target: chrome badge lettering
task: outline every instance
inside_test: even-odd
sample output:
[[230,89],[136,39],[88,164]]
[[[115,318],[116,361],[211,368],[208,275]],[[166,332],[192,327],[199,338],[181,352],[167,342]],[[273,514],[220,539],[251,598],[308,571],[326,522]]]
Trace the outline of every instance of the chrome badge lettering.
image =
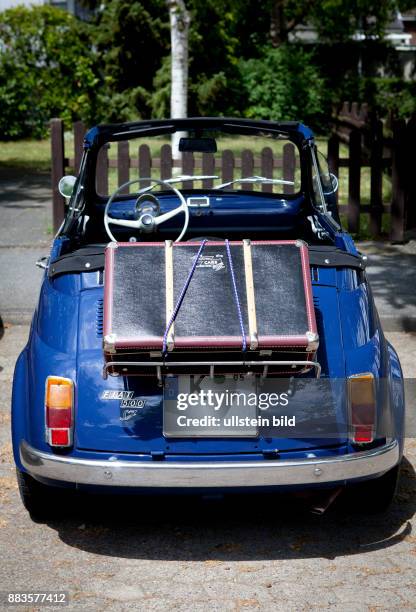
[[118,390],[105,390],[101,393],[100,398],[102,400],[115,400],[120,402],[120,408],[125,409],[135,409],[144,408],[146,404],[146,401],[138,397],[134,397],[134,391]]
[[134,391],[116,390],[104,390],[101,395],[99,399],[106,400],[122,400],[133,399],[134,395]]

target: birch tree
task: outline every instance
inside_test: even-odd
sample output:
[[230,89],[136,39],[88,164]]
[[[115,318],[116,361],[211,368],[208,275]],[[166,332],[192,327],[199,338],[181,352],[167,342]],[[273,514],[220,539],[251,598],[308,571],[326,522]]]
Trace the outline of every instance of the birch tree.
[[[186,7],[184,0],[166,0],[169,9],[170,19],[171,45],[171,118],[185,118],[187,114],[188,80],[188,37],[190,21],[190,15]],[[175,160],[180,157],[178,146],[181,133],[177,132],[172,136],[172,154]]]

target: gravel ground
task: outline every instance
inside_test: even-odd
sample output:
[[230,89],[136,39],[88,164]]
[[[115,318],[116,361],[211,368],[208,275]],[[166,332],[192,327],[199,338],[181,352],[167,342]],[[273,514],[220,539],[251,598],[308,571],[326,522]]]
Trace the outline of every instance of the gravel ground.
[[[239,610],[368,610],[415,609],[416,542],[414,513],[416,509],[416,441],[408,439],[399,494],[389,514],[379,517],[363,517],[336,506],[323,517],[311,516],[300,499],[277,497],[253,499],[242,498],[227,503],[216,500],[195,501],[135,499],[121,497],[114,500],[80,497],[64,521],[45,523],[33,523],[19,501],[12,463],[9,429],[10,388],[14,361],[28,334],[28,326],[9,326],[0,342],[0,383],[1,387],[0,432],[0,591],[64,590],[70,594],[69,610]],[[416,335],[395,332],[387,335],[400,353],[407,376],[415,376],[413,360],[416,346]],[[17,609],[38,610],[36,606]]]

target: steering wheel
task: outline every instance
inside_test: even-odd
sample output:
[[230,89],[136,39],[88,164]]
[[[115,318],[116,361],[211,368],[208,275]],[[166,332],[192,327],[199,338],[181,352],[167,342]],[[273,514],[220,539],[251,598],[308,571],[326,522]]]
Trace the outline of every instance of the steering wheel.
[[[179,236],[174,242],[179,242],[183,237],[187,230],[189,222],[189,210],[185,199],[181,192],[167,181],[146,177],[129,181],[119,186],[111,195],[106,205],[104,212],[104,224],[106,232],[111,241],[117,242],[110,229],[109,224],[116,225],[146,232],[154,231],[157,226],[174,217],[182,211],[185,216],[183,228]],[[142,182],[143,181],[148,181],[154,184],[161,185],[170,188],[176,195],[179,199],[181,203],[178,207],[162,215],[155,216],[145,211],[137,220],[116,219],[109,216],[109,210],[116,196],[125,188],[133,184]],[[131,195],[143,194],[153,188],[148,186]]]

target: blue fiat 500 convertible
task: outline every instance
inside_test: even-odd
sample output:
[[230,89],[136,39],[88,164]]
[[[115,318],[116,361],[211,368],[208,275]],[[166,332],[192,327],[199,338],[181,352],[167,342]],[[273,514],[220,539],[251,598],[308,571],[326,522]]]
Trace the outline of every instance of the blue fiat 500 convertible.
[[28,342],[18,359],[14,377],[12,408],[13,448],[21,497],[29,513],[39,517],[58,510],[61,491],[73,489],[99,492],[224,494],[308,489],[329,501],[348,492],[362,511],[384,511],[396,491],[404,434],[404,398],[402,372],[396,352],[383,335],[365,271],[365,263],[350,235],[341,228],[337,206],[337,180],[316,148],[312,132],[300,123],[211,118],[179,119],[96,126],[86,134],[78,178],[64,176],[59,187],[67,202],[65,219],[52,244]]

